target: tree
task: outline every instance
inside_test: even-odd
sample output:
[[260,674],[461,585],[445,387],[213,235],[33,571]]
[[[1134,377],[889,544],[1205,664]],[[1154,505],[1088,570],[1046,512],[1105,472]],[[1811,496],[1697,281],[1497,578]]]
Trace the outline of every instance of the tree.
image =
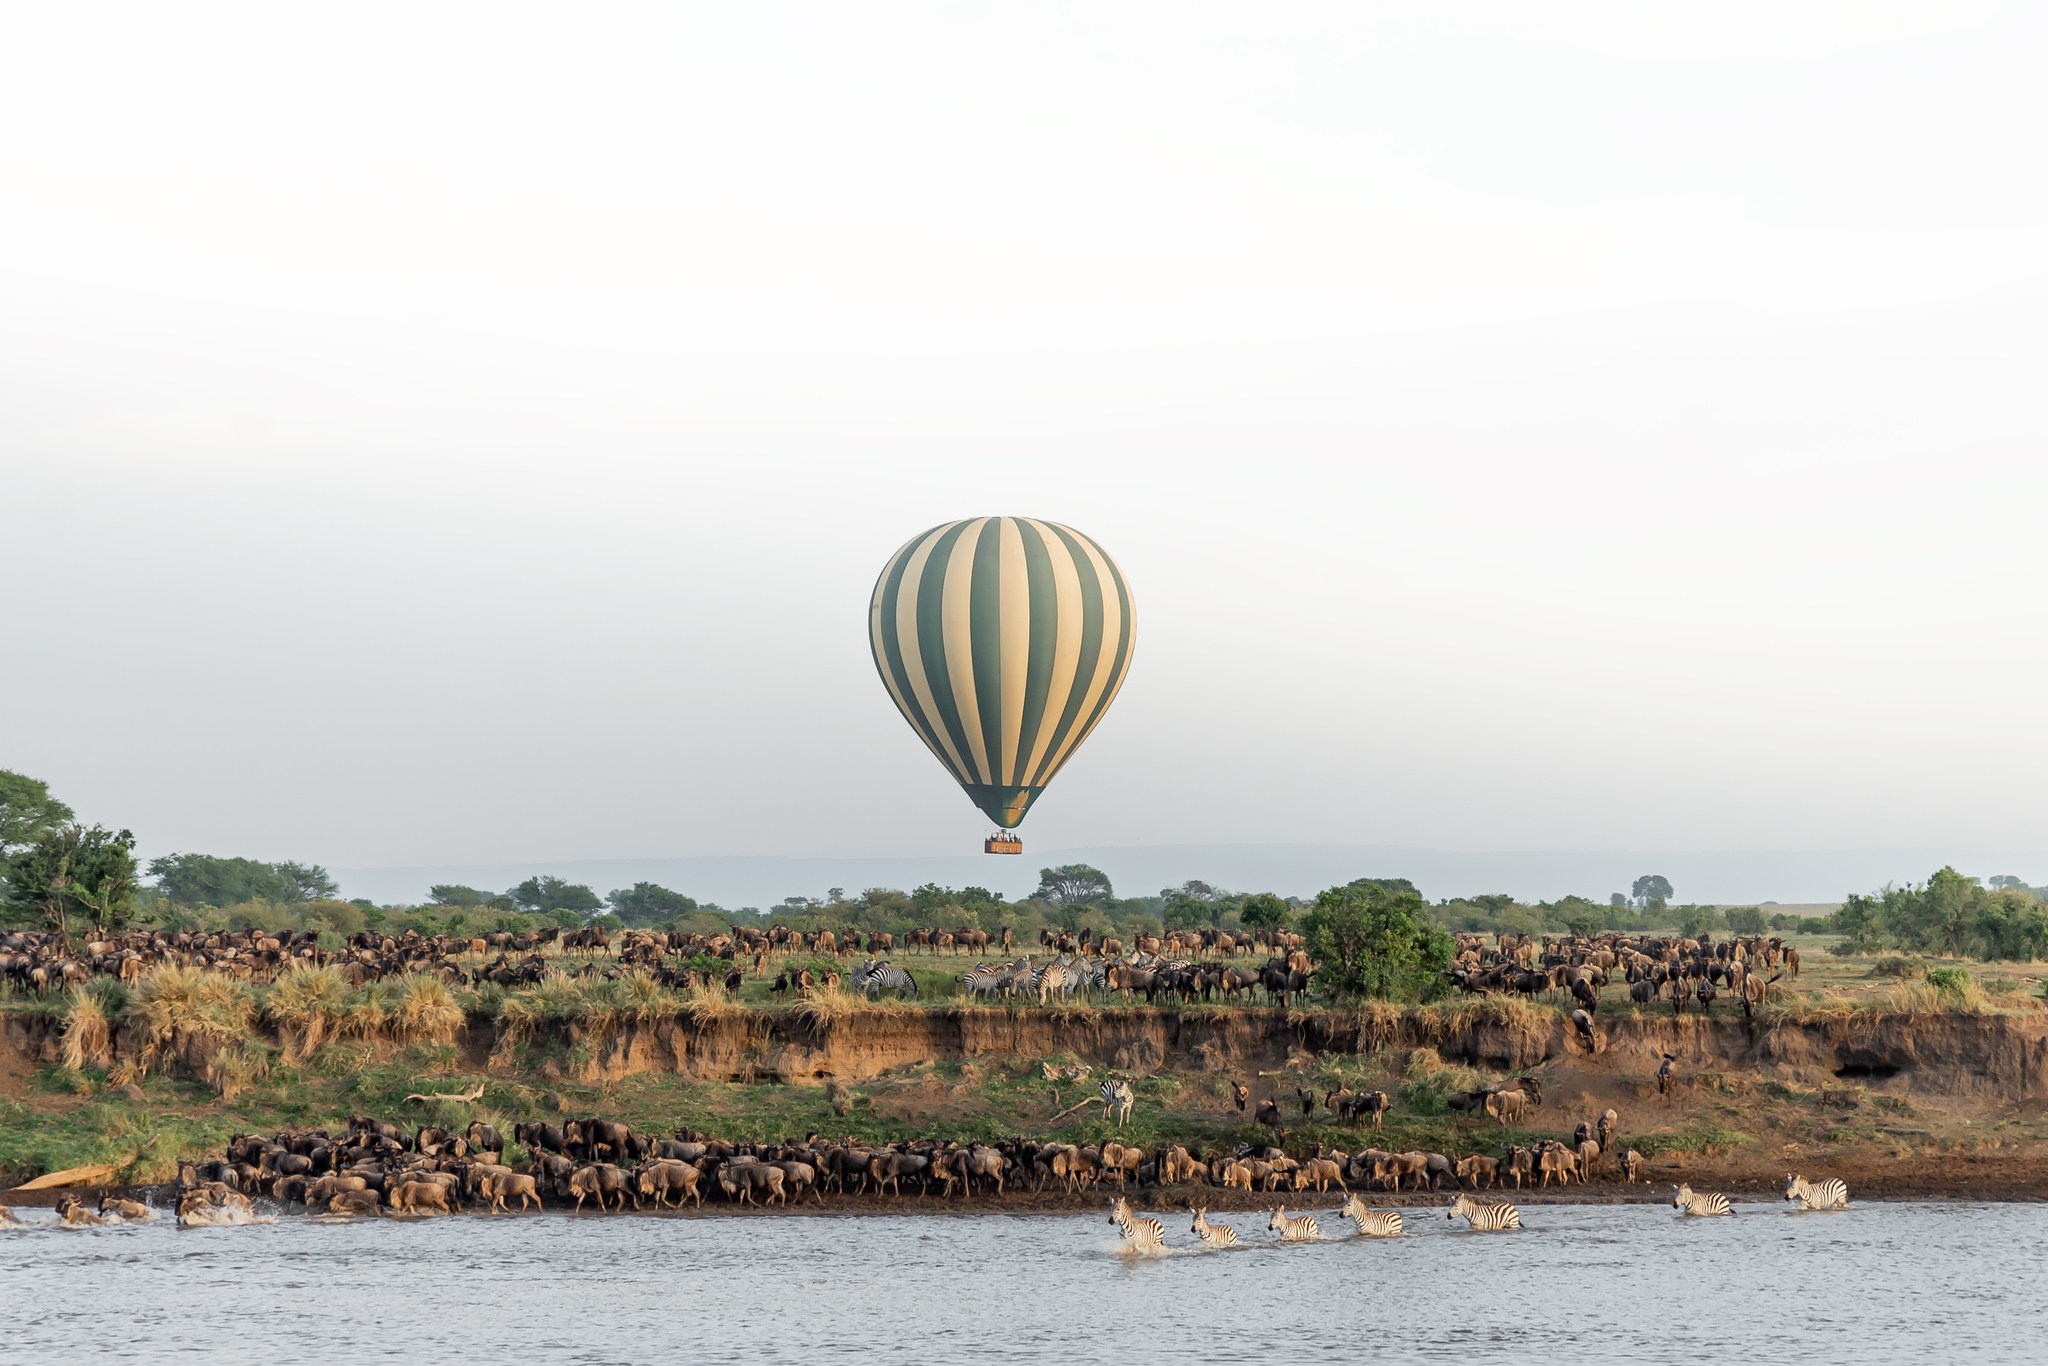
[[1944,867],[1931,877],[1922,892],[1922,943],[1952,955],[1963,955],[1971,924],[1986,897],[1977,879],[1960,874],[1951,867]]
[[1183,890],[1169,889],[1162,895],[1161,920],[1167,929],[1198,927],[1210,923],[1210,906],[1199,898]]
[[1354,887],[1375,887],[1386,891],[1415,894],[1419,896],[1419,891],[1408,878],[1360,878],[1347,885]]
[[461,884],[435,884],[429,888],[429,903],[437,905],[462,907],[484,905],[490,898],[490,893]]
[[550,875],[536,875],[509,890],[508,894],[520,907],[544,913],[569,912],[584,919],[604,905],[594,891],[586,885],[569,883],[558,877]]
[[643,927],[673,920],[699,910],[699,904],[691,897],[650,882],[641,881],[626,890],[614,889],[605,898],[615,915],[626,926]]
[[1623,893],[1618,891],[1611,893],[1609,901],[1611,906],[1616,907],[1624,907],[1628,904],[1629,898]]
[[324,868],[318,865],[305,865],[295,862],[281,862],[273,865],[277,874],[291,885],[294,893],[285,899],[294,902],[307,902],[338,899],[338,886]]
[[1647,874],[1638,877],[1633,883],[1632,896],[1642,908],[1647,909],[1669,902],[1674,893],[1672,885],[1663,875]]
[[0,861],[31,845],[46,831],[74,820],[74,813],[68,805],[50,795],[47,783],[10,770],[0,770]]
[[1301,923],[1305,944],[1316,965],[1317,984],[1341,999],[1361,998],[1423,1000],[1442,992],[1447,982],[1454,950],[1452,937],[1427,923],[1424,902],[1415,890],[1393,890],[1374,880],[1362,880],[1321,893]]
[[185,907],[211,906],[222,907],[257,900],[291,904],[336,898],[336,884],[323,867],[292,862],[267,863],[245,858],[210,856],[192,853],[176,853],[151,860],[147,868],[164,897],[174,905]]
[[1760,907],[1732,907],[1724,909],[1724,915],[1729,931],[1739,935],[1756,935],[1764,932],[1768,920]]
[[1253,894],[1247,897],[1240,909],[1240,920],[1246,927],[1254,929],[1269,928],[1285,928],[1293,912],[1288,902],[1277,895],[1269,892]]
[[1094,904],[1109,900],[1114,894],[1109,876],[1086,864],[1071,864],[1056,868],[1041,869],[1041,881],[1034,895],[1060,905]]
[[89,919],[98,938],[119,932],[127,923],[138,883],[133,834],[126,830],[111,832],[97,825],[89,829],[72,822],[46,830],[7,863],[7,879],[14,904],[37,913],[51,929],[68,943],[74,915]]

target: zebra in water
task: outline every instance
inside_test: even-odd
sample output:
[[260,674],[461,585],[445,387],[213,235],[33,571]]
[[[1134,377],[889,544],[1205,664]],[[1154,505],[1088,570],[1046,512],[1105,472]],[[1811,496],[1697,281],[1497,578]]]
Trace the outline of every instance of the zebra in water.
[[1312,1242],[1320,1239],[1319,1227],[1313,1215],[1287,1216],[1283,1205],[1275,1208],[1269,1220],[1269,1231],[1277,1231],[1282,1242]]
[[1809,1182],[1799,1175],[1788,1174],[1783,1198],[1787,1201],[1797,1201],[1804,1211],[1847,1209],[1849,1194],[1846,1184],[1838,1178],[1831,1178],[1816,1182]]
[[1468,1195],[1459,1194],[1449,1208],[1447,1219],[1466,1218],[1472,1231],[1497,1231],[1523,1228],[1518,1210],[1510,1203],[1484,1204],[1472,1200]]
[[1108,1112],[1114,1115],[1120,1130],[1129,1119],[1135,1104],[1135,1095],[1127,1081],[1104,1080],[1099,1086],[1099,1093]]
[[1715,1216],[1732,1214],[1732,1208],[1726,1196],[1718,1193],[1695,1193],[1688,1184],[1681,1184],[1675,1188],[1673,1206],[1683,1211],[1686,1216]]
[[1402,1217],[1397,1211],[1372,1211],[1358,1194],[1352,1193],[1338,1211],[1340,1216],[1347,1218],[1353,1223],[1360,1237],[1399,1237],[1404,1231]]
[[1109,1222],[1118,1227],[1124,1251],[1142,1254],[1155,1253],[1162,1250],[1164,1242],[1164,1227],[1160,1220],[1150,1217],[1136,1216],[1125,1198],[1119,1194],[1114,1200],[1110,1208]]
[[885,959],[877,959],[856,967],[851,975],[851,984],[856,991],[871,997],[877,997],[884,991],[893,991],[900,997],[916,998],[918,994],[916,983],[907,971],[892,965]]
[[1235,1228],[1227,1224],[1212,1224],[1206,1220],[1206,1206],[1194,1208],[1190,1231],[1198,1236],[1206,1246],[1219,1249],[1237,1247],[1238,1235]]

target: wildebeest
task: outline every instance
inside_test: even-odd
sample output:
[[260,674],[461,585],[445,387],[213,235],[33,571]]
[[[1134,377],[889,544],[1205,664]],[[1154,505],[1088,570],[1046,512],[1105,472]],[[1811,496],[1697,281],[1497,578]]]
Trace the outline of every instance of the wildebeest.
[[701,1208],[700,1171],[694,1166],[680,1161],[658,1160],[642,1167],[636,1176],[637,1193],[654,1199],[658,1207],[665,1208],[693,1201]]
[[1503,1129],[1510,1121],[1521,1122],[1527,1106],[1527,1095],[1519,1090],[1490,1092],[1485,1098],[1484,1105],[1486,1113],[1496,1118]]
[[97,1211],[103,1216],[117,1217],[126,1222],[139,1222],[150,1221],[155,1218],[155,1212],[148,1204],[107,1194],[102,1196]]
[[388,1192],[388,1201],[393,1212],[401,1214],[430,1213],[453,1213],[452,1188],[449,1184],[438,1181],[422,1180],[408,1180],[399,1183]]
[[493,1168],[482,1178],[481,1189],[493,1211],[502,1213],[509,1212],[507,1201],[517,1198],[523,1211],[529,1205],[537,1210],[543,1207],[534,1175]]
[[619,1208],[623,1209],[627,1200],[627,1194],[624,1173],[612,1163],[594,1163],[576,1168],[568,1178],[566,1193],[574,1197],[576,1211],[580,1213],[585,1199],[595,1199],[600,1212],[606,1210],[611,1199],[616,1197]]

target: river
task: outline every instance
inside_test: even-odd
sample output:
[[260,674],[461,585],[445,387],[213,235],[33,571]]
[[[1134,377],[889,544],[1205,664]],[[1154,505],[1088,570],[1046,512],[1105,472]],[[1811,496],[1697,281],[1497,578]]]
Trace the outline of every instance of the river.
[[[1186,1213],[1164,1213],[1170,1252],[1148,1260],[1121,1257],[1106,1215],[539,1216],[327,1223],[298,1217],[244,1227],[179,1230],[169,1223],[60,1231],[47,1210],[18,1210],[30,1228],[0,1234],[0,1358],[27,1361],[195,1359],[218,1363],[516,1360],[524,1363],[718,1361],[1144,1362],[1349,1361],[1731,1363],[2041,1362],[2048,1339],[2048,1205],[1897,1202],[1805,1215],[1774,1205],[1740,1205],[1734,1218],[1681,1220],[1668,1206],[1526,1205],[1523,1232],[1474,1235],[1433,1209],[1409,1208],[1406,1238],[1272,1247],[1262,1215],[1230,1214],[1249,1246],[1231,1253],[1193,1250]],[[1350,1226],[1326,1215],[1325,1235]]]

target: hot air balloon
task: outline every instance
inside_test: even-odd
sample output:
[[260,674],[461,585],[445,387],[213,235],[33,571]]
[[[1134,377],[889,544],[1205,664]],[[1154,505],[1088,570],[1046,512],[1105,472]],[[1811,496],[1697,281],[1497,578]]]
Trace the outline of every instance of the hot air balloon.
[[1063,525],[1030,518],[980,517],[946,523],[912,538],[887,562],[874,588],[870,611],[871,648],[879,674],[901,713],[971,799],[1000,829],[983,846],[990,853],[1021,853],[1021,841],[1010,832],[1103,716],[1128,672],[1135,638],[1131,593],[1115,563],[1093,540]]

